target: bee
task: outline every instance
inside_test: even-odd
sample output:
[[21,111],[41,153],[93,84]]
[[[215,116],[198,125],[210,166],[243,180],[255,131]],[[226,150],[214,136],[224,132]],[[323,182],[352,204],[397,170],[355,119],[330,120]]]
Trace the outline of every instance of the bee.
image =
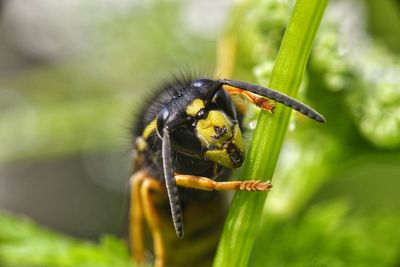
[[[177,79],[165,85],[150,99],[135,124],[133,132],[134,152],[133,160],[135,171],[131,178],[130,236],[133,258],[138,263],[144,262],[146,258],[144,239],[145,221],[150,230],[154,253],[154,264],[158,267],[165,266],[166,262],[172,266],[166,246],[166,237],[174,242],[184,237],[183,215],[192,207],[187,203],[208,203],[210,210],[219,209],[220,198],[206,191],[235,190],[258,191],[269,191],[273,185],[268,181],[227,181],[231,170],[241,167],[245,157],[245,147],[242,136],[242,126],[243,114],[235,105],[231,98],[232,95],[240,95],[262,109],[273,112],[276,102],[281,103],[319,122],[325,122],[324,117],[308,106],[286,95],[265,87],[241,81],[224,79],[215,80],[203,78],[199,79]],[[200,211],[196,213],[200,219],[214,216],[212,211],[205,214]],[[174,229],[178,238],[168,235],[166,228]],[[166,216],[172,218],[173,225],[164,222]],[[191,238],[204,234],[200,231]],[[174,252],[179,245],[174,246]]]

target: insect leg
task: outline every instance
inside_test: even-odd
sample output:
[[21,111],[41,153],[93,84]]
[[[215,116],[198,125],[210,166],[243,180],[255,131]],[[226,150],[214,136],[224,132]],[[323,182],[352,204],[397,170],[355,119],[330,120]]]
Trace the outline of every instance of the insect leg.
[[145,251],[143,241],[143,214],[142,203],[140,195],[140,188],[142,183],[147,176],[145,172],[141,171],[131,176],[130,180],[131,192],[130,218],[129,231],[130,229],[130,238],[131,252],[134,258],[135,262],[139,263],[143,263],[145,259]]
[[175,178],[177,185],[184,187],[199,189],[210,191],[213,190],[232,190],[255,191],[268,191],[272,188],[272,184],[268,181],[253,180],[243,181],[238,181],[218,182],[206,177],[197,176],[189,175],[176,175]]
[[264,110],[269,110],[267,111],[273,112],[274,107],[275,107],[274,103],[270,101],[266,98],[250,92],[245,90],[227,85],[223,85],[224,89],[231,95],[237,94],[243,96],[249,100],[250,102]]
[[161,192],[163,189],[160,183],[156,180],[152,178],[148,178],[143,181],[140,190],[140,194],[142,202],[143,211],[147,222],[150,227],[152,235],[155,260],[154,265],[156,267],[163,267],[165,262],[165,251],[162,233],[161,232],[161,228],[160,219],[157,213],[152,197],[151,193],[155,191]]

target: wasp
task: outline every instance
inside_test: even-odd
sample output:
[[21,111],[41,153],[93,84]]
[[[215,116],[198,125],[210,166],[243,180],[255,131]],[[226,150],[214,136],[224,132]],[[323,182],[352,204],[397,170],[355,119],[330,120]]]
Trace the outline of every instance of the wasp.
[[[324,117],[311,108],[295,99],[274,90],[246,82],[226,79],[215,80],[203,78],[199,79],[177,79],[165,85],[154,94],[135,123],[133,132],[134,148],[133,162],[135,171],[131,178],[130,236],[133,258],[138,263],[144,262],[146,257],[144,229],[146,225],[150,230],[154,253],[154,264],[158,267],[165,266],[170,255],[166,252],[165,239],[172,237],[166,233],[165,228],[174,229],[178,238],[174,237],[175,240],[183,239],[184,233],[183,216],[190,207],[189,203],[193,198],[198,202],[211,200],[211,210],[218,205],[218,200],[205,191],[225,190],[269,191],[273,185],[268,181],[226,181],[231,170],[241,167],[245,157],[245,147],[242,136],[242,126],[243,114],[232,100],[231,95],[240,95],[262,109],[273,112],[276,102],[281,103],[319,122],[325,122]],[[172,217],[173,226],[161,220],[167,215]],[[203,217],[212,216],[211,212],[196,214]]]

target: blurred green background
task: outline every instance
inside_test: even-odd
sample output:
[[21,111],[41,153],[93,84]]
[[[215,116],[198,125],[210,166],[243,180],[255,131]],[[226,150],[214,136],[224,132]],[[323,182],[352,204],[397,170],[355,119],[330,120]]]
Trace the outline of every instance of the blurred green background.
[[[0,266],[107,266],[111,264],[128,265],[128,255],[123,240],[127,234],[128,180],[131,170],[131,151],[130,126],[144,98],[172,73],[187,72],[211,74],[216,68],[217,41],[225,34],[234,35],[238,40],[233,78],[266,84],[294,1],[263,0],[235,2],[231,1],[104,0],[100,1],[2,0],[1,4],[0,31]],[[332,1],[328,7],[311,54],[300,98],[324,114],[328,122],[321,126],[294,113],[274,179],[274,189],[268,197],[258,239],[254,245],[251,266],[400,266],[400,108],[400,4],[394,0]],[[252,110],[247,118],[248,140],[255,125],[256,111]]]

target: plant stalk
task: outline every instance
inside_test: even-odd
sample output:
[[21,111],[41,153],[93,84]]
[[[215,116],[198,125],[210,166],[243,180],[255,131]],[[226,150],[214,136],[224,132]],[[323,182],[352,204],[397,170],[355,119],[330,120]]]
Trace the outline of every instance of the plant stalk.
[[[314,38],[321,21],[328,0],[297,0],[292,15],[284,35],[275,63],[270,81],[269,87],[291,96],[296,96],[300,86]],[[257,231],[267,193],[236,192],[234,196],[214,263],[214,267],[229,266],[247,266],[250,255]],[[260,112],[253,138],[243,169],[243,177],[250,179],[260,179],[265,180],[272,179],[292,111],[288,108],[278,104],[273,115],[264,111]]]

